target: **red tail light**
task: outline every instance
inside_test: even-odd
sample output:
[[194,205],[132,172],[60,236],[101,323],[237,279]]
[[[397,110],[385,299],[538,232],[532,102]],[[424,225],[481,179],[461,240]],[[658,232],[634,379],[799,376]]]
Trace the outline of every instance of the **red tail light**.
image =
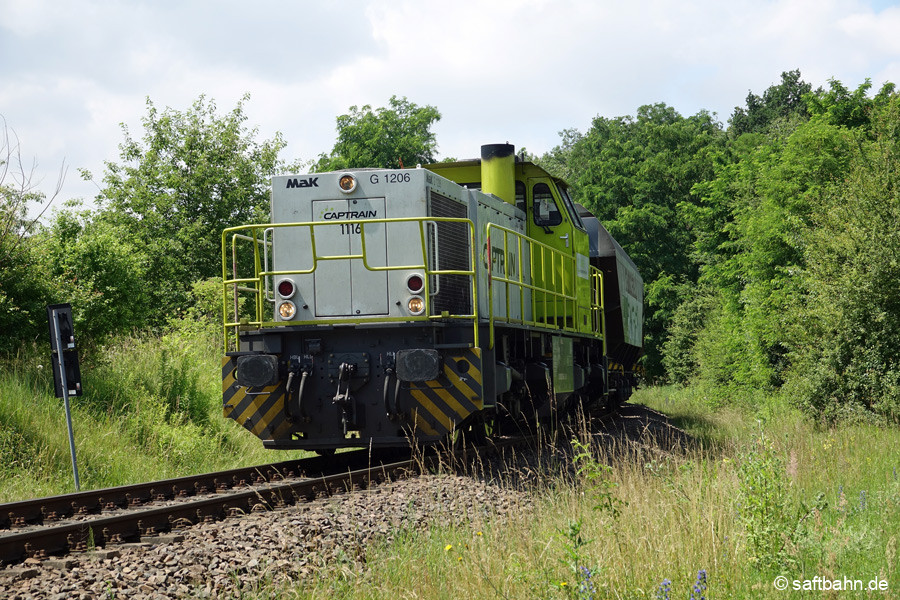
[[408,288],[410,292],[414,293],[418,293],[424,290],[424,281],[422,277],[417,274],[413,274],[408,277],[406,283]]
[[289,298],[293,296],[295,292],[295,287],[292,281],[285,279],[279,282],[277,286],[277,290],[279,295],[283,298]]

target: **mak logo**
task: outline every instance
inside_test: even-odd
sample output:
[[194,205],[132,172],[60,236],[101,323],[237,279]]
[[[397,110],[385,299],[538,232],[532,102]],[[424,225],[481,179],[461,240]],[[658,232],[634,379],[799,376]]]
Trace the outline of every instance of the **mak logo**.
[[318,177],[311,177],[307,179],[300,179],[296,178],[288,179],[286,185],[286,189],[299,188],[303,188],[318,187],[318,182],[317,184]]

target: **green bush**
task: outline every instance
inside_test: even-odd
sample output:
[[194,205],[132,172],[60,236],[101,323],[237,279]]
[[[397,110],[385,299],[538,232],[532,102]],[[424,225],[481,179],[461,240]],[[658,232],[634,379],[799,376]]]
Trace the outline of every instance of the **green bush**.
[[70,209],[56,214],[54,221],[34,242],[40,253],[40,259],[34,268],[46,274],[50,281],[47,303],[72,303],[76,331],[82,341],[99,342],[113,333],[123,333],[140,329],[146,324],[150,312],[147,278],[147,257],[141,250],[142,244],[121,227],[83,212]]
[[893,421],[900,420],[900,301],[896,284],[900,279],[900,188],[895,175],[900,168],[900,100],[896,98],[872,116],[872,132],[857,132],[857,141],[846,177],[815,210],[816,227],[806,234],[807,267],[799,273],[806,296],[793,306],[789,316],[799,325],[792,357],[794,361],[789,384],[803,405],[816,414],[828,418],[868,411]]
[[662,351],[662,363],[670,382],[683,385],[688,384],[697,374],[699,366],[696,351],[697,340],[700,333],[707,324],[707,318],[716,301],[707,294],[701,292],[690,297],[679,306],[674,315]]
[[13,354],[22,346],[42,339],[47,336],[46,307],[49,294],[46,280],[39,269],[35,268],[37,257],[29,241],[14,249],[3,247],[5,241],[0,238],[0,354]]

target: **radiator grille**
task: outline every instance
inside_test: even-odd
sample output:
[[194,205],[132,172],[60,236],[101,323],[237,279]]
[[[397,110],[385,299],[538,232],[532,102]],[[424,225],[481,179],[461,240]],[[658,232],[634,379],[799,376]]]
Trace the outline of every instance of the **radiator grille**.
[[[470,270],[469,229],[467,223],[437,223],[436,230],[431,226],[428,241],[431,267],[440,270]],[[463,275],[436,275],[431,282],[432,289],[438,289],[431,302],[433,314],[440,314],[443,310],[454,314],[472,314],[471,293],[471,279]],[[438,217],[467,218],[467,206],[459,202],[432,191],[430,197],[430,216]]]

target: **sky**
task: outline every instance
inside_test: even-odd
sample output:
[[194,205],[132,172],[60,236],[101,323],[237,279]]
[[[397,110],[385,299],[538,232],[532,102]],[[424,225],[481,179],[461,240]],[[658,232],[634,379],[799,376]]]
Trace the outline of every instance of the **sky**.
[[[106,161],[120,162],[118,146],[124,139],[122,123],[138,138],[149,98],[156,107],[185,111],[203,94],[225,114],[247,93],[251,96],[244,109],[261,142],[281,132],[288,144],[281,157],[287,161],[310,160],[330,151],[335,141],[335,118],[355,106],[385,107],[393,94],[439,110],[443,118],[434,126],[440,158],[476,158],[482,144],[508,142],[539,156],[559,143],[561,129],[588,130],[593,118],[633,115],[641,105],[663,102],[686,116],[708,109],[724,124],[750,91],[759,94],[780,80],[781,72],[799,69],[804,80],[818,88],[834,77],[852,90],[869,78],[876,92],[883,83],[900,81],[900,0],[458,0],[232,1],[0,0],[0,114],[38,189],[50,195],[63,164],[68,170],[56,204],[81,197],[89,202],[98,194]],[[77,170],[90,170],[94,181],[83,181]]]

